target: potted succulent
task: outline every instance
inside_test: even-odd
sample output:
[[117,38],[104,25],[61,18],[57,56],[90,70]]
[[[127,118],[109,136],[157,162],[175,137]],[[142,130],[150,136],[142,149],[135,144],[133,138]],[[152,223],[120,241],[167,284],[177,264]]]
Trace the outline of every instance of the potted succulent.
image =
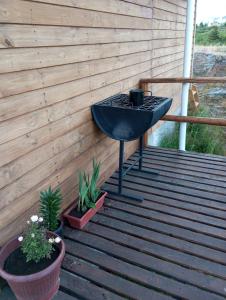
[[48,230],[53,232],[61,236],[62,236],[63,232],[63,222],[60,218],[60,211],[62,200],[61,192],[59,188],[57,188],[54,192],[50,186],[47,190],[41,192],[40,195],[40,215],[43,217],[44,225]]
[[28,227],[23,236],[20,236],[9,241],[0,251],[0,275],[7,281],[18,300],[51,300],[57,292],[59,287],[59,277],[61,264],[65,253],[65,247],[61,238],[54,233],[47,231],[43,224],[43,218],[36,215],[34,215],[27,221]]
[[93,170],[91,176],[84,172],[79,172],[79,196],[78,201],[71,204],[68,209],[64,212],[64,216],[68,221],[71,226],[75,228],[82,229],[95,214],[99,209],[103,206],[104,200],[107,194],[106,192],[102,192],[97,186],[97,184],[99,177],[100,168],[100,164],[93,160]]

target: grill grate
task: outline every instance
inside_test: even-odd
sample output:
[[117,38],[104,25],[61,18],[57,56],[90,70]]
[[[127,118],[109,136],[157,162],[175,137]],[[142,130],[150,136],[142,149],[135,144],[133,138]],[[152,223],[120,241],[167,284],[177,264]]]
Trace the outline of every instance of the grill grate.
[[144,98],[144,104],[140,106],[133,106],[133,102],[132,104],[129,99],[129,95],[125,94],[117,94],[102,101],[98,103],[98,105],[103,106],[125,108],[127,109],[140,110],[150,111],[155,109],[158,106],[164,101],[168,99],[169,98],[164,97],[146,96]]

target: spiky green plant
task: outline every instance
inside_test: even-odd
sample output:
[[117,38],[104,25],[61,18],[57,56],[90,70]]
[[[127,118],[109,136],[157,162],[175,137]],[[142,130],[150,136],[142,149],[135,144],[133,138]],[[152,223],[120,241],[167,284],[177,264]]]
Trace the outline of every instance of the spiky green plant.
[[83,212],[85,211],[89,208],[95,208],[95,204],[100,194],[100,190],[97,186],[97,182],[99,178],[100,167],[100,163],[97,163],[95,159],[93,159],[93,168],[92,172],[91,177],[87,174],[84,172],[80,172],[79,175],[79,197],[77,209],[78,211]]
[[99,178],[100,168],[100,163],[97,163],[95,159],[93,159],[93,171],[90,180],[89,176],[90,175],[86,176],[86,181],[88,188],[89,186],[88,192],[88,196],[91,202],[95,203],[97,200],[100,194],[100,190],[97,186],[97,182]]
[[83,212],[87,209],[88,197],[88,187],[86,183],[86,180],[84,179],[86,175],[84,172],[79,172],[79,197],[77,209],[78,211]]
[[44,220],[44,225],[47,229],[51,231],[55,231],[57,229],[59,221],[60,211],[62,200],[62,198],[60,188],[57,188],[54,192],[50,186],[47,190],[41,192],[40,195],[40,213],[42,216]]

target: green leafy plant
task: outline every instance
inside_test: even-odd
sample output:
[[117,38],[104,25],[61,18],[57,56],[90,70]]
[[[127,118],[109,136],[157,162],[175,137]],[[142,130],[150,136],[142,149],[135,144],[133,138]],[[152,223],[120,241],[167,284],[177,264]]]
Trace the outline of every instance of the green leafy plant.
[[99,178],[100,168],[100,163],[97,163],[95,159],[93,159],[93,168],[91,176],[90,178],[90,175],[85,173],[86,172],[80,172],[79,175],[79,197],[77,209],[78,211],[83,212],[90,208],[95,208],[95,204],[101,192],[99,188],[97,187],[97,183]]
[[43,225],[43,218],[36,215],[33,215],[27,222],[28,226],[27,230],[24,232],[24,236],[19,236],[18,239],[20,243],[21,241],[21,250],[26,257],[26,262],[33,261],[36,263],[45,258],[51,258],[51,255],[54,250],[53,243],[58,243],[62,240],[59,237],[47,239],[46,229]]
[[224,46],[226,42],[226,29],[225,31],[226,24],[225,26],[226,23],[223,24],[219,24],[218,26],[208,26],[208,24],[205,24],[201,23],[196,25],[195,44],[198,45],[203,45],[207,46],[209,45]]
[[[224,148],[225,147],[224,132],[222,128],[215,126],[211,126],[203,124],[188,124],[187,128],[186,141],[186,151],[193,151],[202,153],[206,153],[220,155],[226,155]],[[172,134],[168,134],[164,136],[160,144],[160,147],[169,148],[173,148],[178,149],[179,145],[179,124],[176,124],[175,129]],[[191,110],[189,115],[192,115],[198,117],[205,117],[209,115],[208,109],[204,107],[200,107],[198,111],[192,113]]]
[[100,190],[97,186],[97,182],[99,178],[100,168],[100,163],[97,163],[95,159],[93,159],[93,171],[90,179],[89,175],[85,177],[86,181],[86,185],[90,188],[88,188],[88,197],[90,200],[90,201],[95,203],[97,200],[100,194]]
[[50,186],[46,191],[42,191],[40,194],[40,214],[43,216],[44,220],[44,225],[47,229],[51,231],[55,231],[58,227],[59,223],[60,211],[62,200],[61,192],[59,188],[54,191],[53,191]]

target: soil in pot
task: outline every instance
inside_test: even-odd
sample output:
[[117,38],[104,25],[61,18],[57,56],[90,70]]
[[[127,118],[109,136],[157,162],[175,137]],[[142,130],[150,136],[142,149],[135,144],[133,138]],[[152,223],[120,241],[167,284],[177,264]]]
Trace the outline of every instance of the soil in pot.
[[[73,208],[69,214],[71,216],[78,218],[82,218],[87,212],[90,208],[89,208],[83,212],[81,212],[77,210],[77,205],[74,209]],[[102,197],[104,193],[102,192],[101,192],[96,202]]]
[[73,208],[69,214],[71,216],[78,218],[82,218],[86,213],[89,209],[85,210],[87,211],[82,212],[78,211],[76,206],[74,209]]
[[5,262],[4,266],[4,270],[9,273],[18,276],[34,274],[43,270],[49,266],[56,260],[60,253],[60,249],[55,245],[53,245],[54,250],[51,255],[51,258],[47,258],[43,259],[37,263],[33,262],[34,261],[26,262],[26,258],[22,251],[20,247],[13,251],[8,257]]

